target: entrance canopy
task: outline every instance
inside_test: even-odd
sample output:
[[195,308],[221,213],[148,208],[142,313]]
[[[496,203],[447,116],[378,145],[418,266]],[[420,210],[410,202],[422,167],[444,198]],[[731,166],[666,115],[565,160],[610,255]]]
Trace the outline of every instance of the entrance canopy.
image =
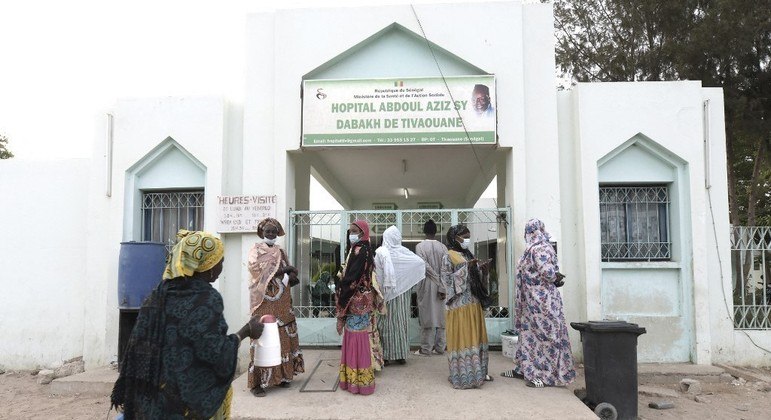
[[495,176],[501,150],[494,145],[454,146],[414,146],[356,147],[304,150],[301,155],[307,159],[314,175],[343,206],[349,208],[372,209],[374,203],[392,203],[401,209],[424,207],[421,203],[440,203],[444,207],[472,207]]

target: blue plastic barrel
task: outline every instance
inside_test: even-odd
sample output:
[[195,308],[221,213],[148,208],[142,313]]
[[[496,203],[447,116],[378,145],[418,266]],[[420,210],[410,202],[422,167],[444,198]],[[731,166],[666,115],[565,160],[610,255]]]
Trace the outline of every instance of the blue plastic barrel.
[[118,295],[119,309],[135,309],[140,308],[144,300],[161,281],[166,261],[166,249],[164,243],[154,242],[130,242],[122,242],[119,256],[118,279]]

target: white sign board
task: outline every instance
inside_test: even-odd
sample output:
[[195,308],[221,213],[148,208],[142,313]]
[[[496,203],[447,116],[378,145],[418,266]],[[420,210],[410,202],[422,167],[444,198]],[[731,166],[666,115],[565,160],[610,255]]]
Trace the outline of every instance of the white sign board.
[[218,218],[217,233],[257,232],[258,223],[266,217],[276,218],[276,207],[277,199],[275,195],[244,195],[240,196],[218,196],[218,201],[217,214]]
[[302,147],[405,145],[432,145],[477,143],[482,144],[496,144],[495,79],[493,75],[459,76],[441,78],[407,78],[340,80],[304,80]]

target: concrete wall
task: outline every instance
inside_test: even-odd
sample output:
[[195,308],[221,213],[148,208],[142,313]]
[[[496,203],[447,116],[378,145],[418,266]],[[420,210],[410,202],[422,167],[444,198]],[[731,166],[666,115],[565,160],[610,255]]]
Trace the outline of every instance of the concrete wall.
[[17,369],[52,366],[63,361],[83,354],[84,306],[98,304],[86,287],[86,265],[89,161],[85,159],[39,162],[19,161],[15,160],[0,161],[0,223],[4,240],[0,242],[2,261],[0,265],[0,283],[4,287],[0,297],[0,329],[2,336],[0,343],[0,365],[6,368]]
[[[587,319],[619,318],[639,321],[650,332],[640,338],[639,358],[644,361],[685,359],[700,363],[711,363],[711,331],[709,321],[700,315],[711,304],[709,289],[705,282],[694,280],[705,278],[708,269],[706,232],[704,228],[706,197],[704,185],[704,151],[702,103],[703,91],[699,82],[662,82],[658,83],[628,83],[580,84],[561,101],[563,111],[570,121],[560,125],[565,134],[561,144],[575,153],[563,153],[560,164],[574,167],[576,179],[572,182],[576,190],[570,197],[577,212],[568,216],[572,226],[569,243],[577,252],[578,260],[568,262],[585,278],[584,295]],[[645,140],[639,143],[649,145],[649,154],[666,163],[677,172],[671,192],[673,204],[671,209],[673,252],[672,262],[600,263],[599,198],[600,166],[632,144],[641,134]],[[618,270],[630,270],[624,276],[640,277],[658,273],[675,283],[666,285],[680,295],[680,302],[672,308],[662,308],[662,312],[641,314],[630,307],[620,310],[610,299],[616,296],[613,285],[614,279],[618,280]],[[650,290],[631,283],[623,288],[630,298],[659,299],[657,295],[650,296]],[[681,332],[672,337],[669,317],[675,310],[682,326]],[[656,171],[655,164],[640,181],[644,182],[667,175]],[[685,353],[678,353],[666,344],[679,344],[684,338],[688,348]],[[609,176],[620,173],[611,165],[605,175]],[[726,183],[724,175],[717,174],[715,182]],[[720,220],[727,220],[727,211],[716,215]],[[631,165],[626,177],[638,170]],[[719,240],[727,246],[727,235]],[[577,158],[575,163],[568,162],[572,155]],[[571,212],[571,206],[564,206],[563,211]],[[666,276],[661,270],[670,271]]]
[[[204,230],[216,231],[216,198],[235,177],[233,173],[240,173],[240,162],[232,166],[226,162],[227,150],[239,150],[233,143],[240,143],[240,131],[238,127],[240,108],[217,97],[122,99],[109,111],[114,120],[113,139],[111,196],[106,196],[107,174],[107,117],[98,117],[88,201],[89,223],[87,269],[87,287],[95,301],[85,308],[85,358],[87,365],[101,365],[115,359],[117,354],[118,315],[117,288],[117,264],[121,240],[139,240],[138,191],[144,173],[152,173],[153,187],[170,188],[179,186],[174,173],[180,168],[199,167],[204,176],[205,202]],[[232,258],[228,262],[220,279],[215,285],[225,294],[226,302],[239,297],[227,297],[234,281],[240,287],[240,259]],[[239,310],[226,304],[226,318],[234,327],[240,326]],[[224,237],[226,249],[240,249],[240,239]],[[176,159],[163,160],[167,153],[171,153]],[[151,171],[143,172],[142,169],[153,167]]]

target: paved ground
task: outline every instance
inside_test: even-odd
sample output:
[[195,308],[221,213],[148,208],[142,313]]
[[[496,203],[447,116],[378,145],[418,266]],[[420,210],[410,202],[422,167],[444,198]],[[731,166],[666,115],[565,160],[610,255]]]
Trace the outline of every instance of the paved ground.
[[240,376],[233,385],[236,391],[232,415],[237,419],[329,418],[342,419],[380,418],[463,419],[471,418],[500,419],[596,419],[593,413],[575,397],[570,389],[562,388],[532,389],[525,386],[523,381],[499,377],[500,372],[511,367],[511,361],[503,357],[500,352],[491,352],[490,371],[495,380],[485,384],[483,388],[470,390],[454,390],[447,380],[448,369],[446,356],[423,357],[411,355],[406,365],[389,366],[376,375],[376,392],[369,396],[354,395],[342,390],[333,393],[315,392],[298,392],[318,359],[339,359],[340,350],[304,351],[307,373],[298,377],[290,389],[269,389],[267,397],[255,398],[246,389],[246,376]]
[[[377,390],[373,396],[355,396],[339,390],[333,393],[300,393],[300,389],[318,359],[333,359],[326,368],[328,378],[333,378],[339,350],[305,350],[307,373],[299,377],[290,389],[271,389],[266,398],[254,398],[245,389],[246,377],[239,377],[234,384],[236,395],[233,414],[242,419],[267,418],[448,418],[585,419],[595,418],[571,392],[583,386],[583,376],[567,389],[550,389],[536,390],[525,387],[522,381],[502,378],[496,374],[511,365],[498,351],[491,354],[491,372],[496,375],[494,382],[488,383],[480,390],[454,391],[446,381],[446,359],[440,355],[427,358],[411,357],[407,365],[390,367],[377,376]],[[639,415],[641,419],[771,419],[771,371],[761,369],[662,364],[658,365],[639,365]],[[8,372],[0,375],[0,419],[106,419],[109,405],[108,396],[117,375],[115,370],[103,368],[55,381],[49,385],[39,385],[31,372]],[[704,389],[698,397],[680,392],[677,385],[683,376],[698,379]],[[650,401],[670,400],[676,407],[668,410],[654,410],[646,406]],[[324,374],[320,374],[309,384],[311,388],[328,388]]]

